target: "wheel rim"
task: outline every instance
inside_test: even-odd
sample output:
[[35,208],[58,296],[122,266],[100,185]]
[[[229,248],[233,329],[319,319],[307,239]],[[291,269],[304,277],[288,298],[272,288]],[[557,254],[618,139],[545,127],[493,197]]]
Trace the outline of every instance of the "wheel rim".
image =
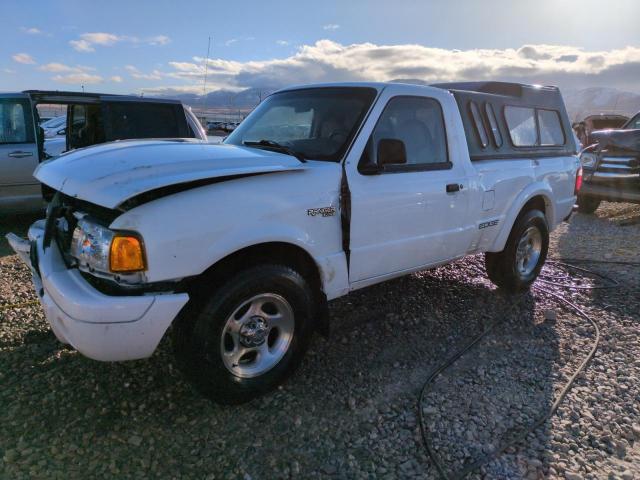
[[234,375],[243,378],[248,378],[262,375],[274,367],[284,356],[288,350],[293,338],[295,324],[293,310],[289,303],[282,296],[272,293],[265,293],[253,297],[239,305],[227,319],[222,332],[220,349],[223,362],[226,368]]
[[528,276],[536,269],[541,255],[542,247],[542,236],[540,230],[534,226],[529,226],[523,233],[518,243],[516,254],[516,268],[521,276]]

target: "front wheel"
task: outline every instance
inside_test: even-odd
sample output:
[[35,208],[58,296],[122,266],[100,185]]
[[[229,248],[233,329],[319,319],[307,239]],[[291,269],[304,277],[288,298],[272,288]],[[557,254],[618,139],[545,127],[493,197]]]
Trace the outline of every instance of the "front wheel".
[[274,388],[285,380],[298,365],[306,349],[311,335],[314,312],[314,295],[306,280],[298,273],[289,267],[281,265],[262,265],[242,271],[229,279],[224,286],[208,294],[204,291],[193,298],[188,306],[180,315],[174,327],[174,348],[179,364],[186,375],[202,393],[218,403],[231,404],[243,403]]
[[538,210],[530,210],[521,214],[516,221],[503,251],[495,253],[490,251],[485,254],[485,266],[489,279],[497,286],[511,292],[526,291],[538,276],[547,256],[549,240],[548,226],[544,214]]

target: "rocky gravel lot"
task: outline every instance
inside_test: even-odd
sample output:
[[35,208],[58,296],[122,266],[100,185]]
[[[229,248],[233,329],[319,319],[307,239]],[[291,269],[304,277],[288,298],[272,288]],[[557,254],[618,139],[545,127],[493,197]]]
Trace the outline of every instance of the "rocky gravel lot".
[[[518,297],[500,294],[484,278],[481,258],[469,258],[456,264],[402,278],[355,293],[331,304],[333,332],[329,340],[317,336],[302,366],[286,385],[272,394],[240,407],[221,407],[199,397],[176,370],[168,341],[148,360],[115,364],[94,362],[57,343],[38,306],[0,311],[0,478],[184,478],[205,479],[344,478],[438,478],[421,442],[416,403],[425,378],[438,364],[496,321],[501,322],[473,349],[439,377],[422,404],[427,430],[438,456],[451,472],[494,449],[503,437],[530,424],[546,409],[593,344],[595,332],[589,323],[545,293],[536,290]],[[640,479],[640,360],[639,267],[609,264],[583,265],[620,281],[614,289],[570,291],[557,285],[568,280],[585,285],[606,285],[606,279],[573,271],[574,279],[564,279],[565,268],[551,265],[544,272],[556,285],[544,286],[574,301],[597,320],[602,331],[601,348],[553,418],[471,478],[589,478]],[[551,256],[640,261],[640,206],[605,204],[592,216],[579,215],[553,233]],[[27,272],[14,255],[0,258],[0,305],[34,300]]]

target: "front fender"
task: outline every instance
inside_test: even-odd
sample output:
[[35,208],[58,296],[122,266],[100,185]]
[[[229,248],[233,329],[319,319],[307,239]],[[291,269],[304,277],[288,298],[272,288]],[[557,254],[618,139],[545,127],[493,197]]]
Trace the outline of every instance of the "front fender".
[[309,232],[293,225],[269,222],[257,226],[234,229],[218,239],[208,249],[202,259],[203,263],[202,273],[210,267],[232,254],[249,247],[274,242],[293,245],[307,252],[314,261],[319,271],[323,290],[329,299],[334,298],[348,290],[348,277],[346,257],[343,251],[337,247],[336,252],[327,252],[319,250],[317,242]]
[[[329,298],[334,286],[347,281],[345,254],[342,249],[340,217],[335,213],[339,208],[337,187],[340,173],[339,166],[322,164],[308,169],[293,179],[286,173],[250,177],[184,191],[140,205],[120,216],[111,224],[111,228],[136,232],[142,236],[147,256],[146,282],[157,282],[175,280],[197,276],[225,257],[250,246],[274,242],[288,243],[305,250],[315,261],[320,271],[326,293]],[[333,206],[333,216],[309,215],[308,209]]]
[[488,251],[497,252],[504,250],[508,237],[519,214],[526,203],[536,196],[540,196],[544,199],[545,205],[545,216],[551,230],[555,224],[555,208],[552,201],[553,193],[551,188],[547,182],[536,182],[529,185],[517,196],[504,216],[501,229],[499,233]]

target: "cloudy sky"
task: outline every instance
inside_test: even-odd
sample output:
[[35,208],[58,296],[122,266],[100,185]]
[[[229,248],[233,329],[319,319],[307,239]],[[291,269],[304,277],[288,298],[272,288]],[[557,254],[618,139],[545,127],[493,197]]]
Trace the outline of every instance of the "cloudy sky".
[[[449,0],[293,1],[147,1],[3,0],[3,40],[0,44],[0,92],[30,89],[59,89],[130,93],[202,92],[204,75],[207,71],[207,91],[218,89],[240,90],[249,87],[272,88],[289,84],[327,81],[415,79],[430,82],[461,80],[497,79],[559,85],[564,88],[607,86],[640,93],[640,1],[636,0]],[[205,62],[209,35],[212,39],[209,64]]]

